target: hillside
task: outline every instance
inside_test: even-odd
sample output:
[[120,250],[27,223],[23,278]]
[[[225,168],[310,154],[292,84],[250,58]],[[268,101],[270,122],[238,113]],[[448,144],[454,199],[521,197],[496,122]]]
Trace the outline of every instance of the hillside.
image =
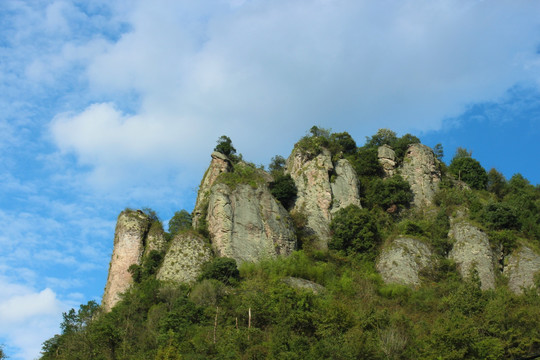
[[149,209],[122,211],[118,218],[108,278],[101,306],[92,301],[63,315],[62,332],[44,343],[42,359],[523,359],[540,353],[540,189],[518,174],[507,180],[495,168],[487,172],[468,150],[459,148],[449,165],[442,162],[443,147],[428,148],[412,135],[397,136],[392,130],[381,129],[359,147],[348,133],[334,133],[314,126],[296,145],[287,159],[276,155],[266,170],[242,159],[227,136],[221,136],[202,180],[193,212],[177,211],[166,232],[156,213]]

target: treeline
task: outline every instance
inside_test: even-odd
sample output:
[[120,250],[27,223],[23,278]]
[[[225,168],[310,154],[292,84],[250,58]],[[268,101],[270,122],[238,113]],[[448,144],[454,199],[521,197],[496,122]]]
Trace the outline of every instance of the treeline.
[[[296,146],[309,156],[315,156],[324,149],[331,151],[333,160],[348,159],[357,171],[361,185],[362,209],[351,206],[336,212],[330,225],[332,236],[328,251],[318,251],[310,248],[311,236],[305,229],[306,219],[299,214],[293,216],[301,248],[290,256],[256,264],[245,263],[238,269],[233,259],[217,258],[206,264],[198,281],[192,285],[159,283],[154,276],[161,260],[161,254],[151,254],[133,272],[136,283],[110,313],[103,313],[94,301],[65,313],[61,327],[62,333],[44,342],[42,359],[359,359],[519,359],[540,353],[540,296],[536,290],[527,290],[520,296],[508,291],[505,278],[499,275],[495,290],[481,291],[478,276],[473,272],[468,280],[460,276],[454,263],[445,257],[453,245],[448,237],[449,217],[459,211],[467,213],[471,221],[488,233],[494,249],[500,249],[507,255],[522,242],[538,250],[540,237],[540,187],[532,185],[518,173],[508,180],[493,168],[487,173],[466,149],[459,149],[449,165],[439,163],[443,178],[433,206],[425,209],[409,208],[412,197],[408,183],[399,176],[385,178],[377,157],[377,147],[386,144],[394,149],[398,163],[402,161],[409,145],[420,141],[410,134],[400,137],[390,130],[380,130],[359,147],[348,133],[334,133],[314,126]],[[422,273],[422,285],[416,289],[397,285],[385,285],[375,269],[375,260],[386,239],[391,239],[400,234],[416,237],[430,244],[439,259],[433,270]],[[296,189],[284,170],[285,158],[276,155],[268,167],[275,180],[270,186],[275,197],[288,209],[293,205]],[[190,214],[184,210],[176,213],[169,223],[168,239],[192,227]],[[234,162],[256,170],[254,165],[242,162],[228,137],[221,137],[216,149],[234,156]],[[226,181],[251,181],[256,172],[244,169]],[[443,156],[442,146],[438,145],[435,152],[439,159]],[[301,282],[304,286],[290,284]]]

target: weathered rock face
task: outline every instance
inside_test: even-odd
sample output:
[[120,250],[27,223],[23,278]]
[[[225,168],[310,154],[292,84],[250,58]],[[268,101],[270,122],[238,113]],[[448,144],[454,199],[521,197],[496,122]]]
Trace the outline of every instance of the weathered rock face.
[[165,281],[170,281],[182,283],[190,283],[196,281],[201,272],[203,264],[211,259],[212,255],[211,248],[204,238],[195,232],[185,232],[178,235],[172,239],[161,266],[157,274],[157,279]]
[[420,144],[411,144],[405,155],[403,163],[400,169],[400,174],[409,183],[414,196],[413,204],[417,206],[428,206],[432,204],[434,195],[438,188],[439,183],[441,179],[441,174],[439,169],[438,162],[432,150],[427,146]]
[[332,204],[331,213],[333,213],[352,204],[361,207],[358,177],[352,165],[346,159],[339,159],[334,170],[335,172],[334,181],[330,183],[332,194]]
[[131,274],[127,270],[133,264],[140,265],[144,250],[145,238],[150,226],[150,220],[146,215],[139,211],[126,210],[121,213],[118,218],[115,232],[113,253],[110,264],[107,282],[102,301],[102,306],[105,311],[109,311],[120,299],[120,295],[128,289],[133,282]]
[[211,155],[212,159],[208,169],[204,175],[200,185],[195,207],[193,211],[192,222],[194,229],[198,228],[201,217],[205,215],[204,210],[205,212],[208,202],[208,198],[212,186],[220,174],[231,171],[232,167],[230,160],[224,154],[217,152],[213,152]]
[[311,292],[316,295],[324,293],[326,289],[325,287],[315,282],[300,278],[294,277],[286,277],[282,279],[283,282],[293,288],[303,290],[307,290]]
[[433,255],[429,247],[419,240],[405,237],[400,237],[391,242],[393,243],[382,251],[377,261],[376,268],[381,275],[385,283],[394,283],[404,285],[419,286],[420,282],[419,274],[421,270],[428,269],[433,267]]
[[396,164],[397,166],[394,150],[389,146],[385,144],[378,148],[378,159],[383,169],[385,177],[391,177],[396,174]]
[[144,256],[147,256],[150,252],[154,250],[160,252],[165,251],[166,243],[164,231],[160,222],[154,222],[150,227],[146,238],[145,245]]
[[256,188],[246,184],[239,184],[233,189],[221,182],[212,187],[209,197],[207,216],[208,231],[210,235],[213,248],[218,256],[234,258],[237,262],[256,261],[281,255],[287,255],[296,249],[296,236],[291,218],[288,213],[283,207],[271,194],[265,185],[261,185]]
[[[349,205],[354,204],[360,207],[359,186],[356,174],[349,162],[343,159],[339,160],[335,169],[332,163],[331,153],[325,149],[315,157],[311,158],[295,148],[287,160],[287,172],[293,179],[298,190],[296,202],[292,211],[305,214],[307,218],[307,229],[318,238],[313,245],[316,249],[326,250],[330,236],[329,225],[331,218],[331,213]],[[335,173],[333,178],[331,183],[331,173]]]
[[534,275],[540,271],[540,255],[535,253],[532,249],[526,246],[522,246],[521,248],[515,251],[510,255],[508,257],[508,264],[504,269],[503,273],[508,279],[508,285],[511,291],[517,294],[523,293],[523,289],[534,287]]
[[491,289],[495,288],[495,267],[496,257],[491,248],[488,237],[486,234],[467,222],[460,220],[452,220],[451,227],[448,236],[455,241],[452,249],[449,254],[449,258],[455,260],[459,272],[464,278],[469,277],[470,271],[474,268],[477,270],[481,283],[482,290]]

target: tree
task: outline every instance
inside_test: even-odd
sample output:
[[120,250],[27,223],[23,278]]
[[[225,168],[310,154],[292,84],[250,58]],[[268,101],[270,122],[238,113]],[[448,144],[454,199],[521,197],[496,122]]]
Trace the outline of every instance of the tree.
[[173,237],[181,231],[191,229],[192,225],[192,218],[190,214],[186,210],[182,209],[181,211],[177,211],[174,215],[170,220],[168,226],[169,232],[171,237]]
[[217,140],[217,145],[214,149],[214,151],[216,151],[228,156],[232,155],[236,153],[236,149],[235,149],[232,144],[232,140],[227,136],[223,135]]
[[240,276],[235,259],[224,257],[220,257],[204,264],[202,270],[200,277],[201,280],[206,279],[215,279],[229,285],[237,281],[240,277]]
[[396,134],[394,131],[387,129],[379,129],[376,134],[371,137],[366,137],[366,142],[365,146],[372,147],[378,147],[384,145],[384,144],[392,146],[398,139]]
[[7,359],[7,355],[5,354],[3,349],[3,345],[0,345],[0,360],[2,360]]
[[506,180],[502,174],[495,169],[493,167],[487,174],[488,181],[487,182],[487,190],[493,193],[501,200],[507,192],[507,185]]
[[294,203],[297,193],[297,188],[294,181],[290,175],[286,174],[287,175],[278,175],[273,182],[269,184],[270,191],[275,198],[288,210]]
[[436,144],[433,150],[434,152],[435,157],[440,161],[442,161],[444,154],[443,147],[441,143],[437,143],[439,144]]
[[344,154],[354,154],[357,148],[356,143],[349,133],[345,132],[340,133],[335,133],[331,134],[330,138],[330,142],[331,152],[335,154],[341,152]]
[[328,247],[335,250],[341,250],[350,253],[355,253],[364,254],[369,257],[373,256],[380,239],[375,219],[372,216],[368,210],[360,208],[354,205],[350,205],[345,208],[339,210],[334,216],[330,224],[331,236],[331,240]]
[[478,161],[470,157],[458,156],[453,159],[449,167],[449,171],[453,174],[460,180],[464,181],[466,183],[474,189],[486,189],[488,178],[487,174],[485,170]]
[[468,151],[467,149],[460,147],[459,146],[456,150],[456,152],[453,158],[453,160],[461,158],[470,158],[472,155],[472,151]]
[[269,169],[272,174],[281,174],[286,164],[286,160],[281,156],[280,155],[276,155],[271,159],[271,163],[269,165]]

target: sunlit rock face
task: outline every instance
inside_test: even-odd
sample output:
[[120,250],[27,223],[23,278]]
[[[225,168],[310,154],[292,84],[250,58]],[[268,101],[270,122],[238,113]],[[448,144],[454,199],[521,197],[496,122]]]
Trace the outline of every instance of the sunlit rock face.
[[211,155],[212,160],[200,184],[195,207],[194,207],[192,219],[193,228],[197,229],[199,227],[201,218],[206,216],[204,212],[206,210],[208,203],[208,197],[210,193],[210,190],[216,180],[220,174],[231,171],[232,169],[232,164],[226,155],[218,152],[213,152]]
[[120,299],[120,295],[130,288],[133,281],[132,277],[128,270],[133,263],[140,266],[145,248],[146,239],[151,223],[150,218],[140,211],[125,210],[118,217],[115,231],[113,252],[110,264],[107,282],[102,301],[102,306],[105,311],[109,311]]
[[199,234],[193,231],[189,231],[180,233],[173,238],[166,253],[161,266],[157,274],[158,279],[164,281],[169,281],[177,283],[190,283],[195,282],[201,273],[203,264],[211,260],[212,256],[212,251],[209,244],[206,239]]
[[420,272],[423,270],[429,270],[433,268],[433,255],[431,249],[425,244],[419,240],[407,237],[399,237],[391,242],[390,245],[383,248],[376,264],[376,268],[381,275],[385,283],[392,283],[411,286],[416,286],[420,285]]
[[463,220],[451,220],[451,226],[448,237],[454,240],[454,244],[452,249],[449,254],[449,258],[454,260],[460,273],[464,278],[468,278],[471,274],[471,270],[476,269],[481,283],[482,290],[493,289],[495,286],[495,267],[496,257],[490,245],[489,240],[487,235],[476,227]]
[[508,285],[510,290],[517,294],[523,293],[523,290],[531,288],[535,286],[534,281],[534,276],[540,272],[540,255],[533,251],[530,247],[522,246],[507,257],[507,264],[504,268],[503,274],[508,278]]
[[412,202],[416,206],[427,206],[432,205],[434,196],[441,180],[441,173],[439,167],[439,162],[436,158],[431,148],[421,144],[412,144],[408,148],[403,161],[400,167],[399,172],[404,179],[409,182],[414,197]]
[[239,184],[234,188],[219,182],[212,187],[208,203],[207,218],[208,230],[213,248],[217,256],[234,258],[238,262],[251,261],[255,262],[267,258],[271,258],[281,255],[288,255],[296,249],[296,236],[292,220],[283,206],[273,197],[265,184],[261,184],[255,188],[248,184]]
[[383,169],[385,177],[391,177],[396,174],[396,168],[397,164],[394,150],[390,146],[386,145],[381,145],[383,146],[378,147],[378,160]]
[[316,236],[313,245],[316,249],[324,250],[328,248],[330,237],[329,225],[332,217],[332,213],[351,204],[361,207],[359,192],[359,184],[355,171],[347,160],[343,159],[338,160],[335,168],[332,162],[331,154],[328,150],[324,149],[317,155],[313,157],[303,153],[298,149],[294,149],[292,153],[287,160],[286,171],[293,178],[298,191],[296,201],[292,212],[297,212],[305,215],[307,220],[307,231]]

